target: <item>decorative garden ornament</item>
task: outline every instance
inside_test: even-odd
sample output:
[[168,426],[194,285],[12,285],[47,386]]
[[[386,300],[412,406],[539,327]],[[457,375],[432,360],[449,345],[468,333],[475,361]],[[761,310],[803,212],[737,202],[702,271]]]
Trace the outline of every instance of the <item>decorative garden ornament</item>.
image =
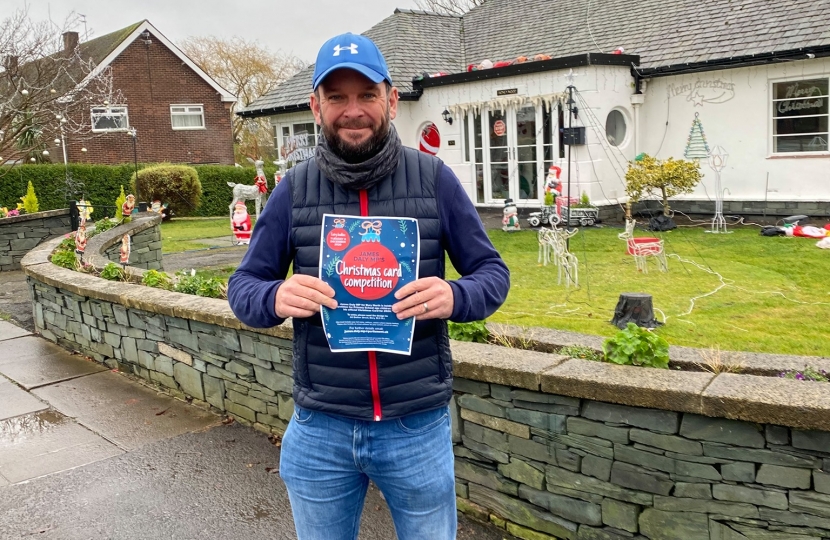
[[234,206],[234,213],[231,220],[231,224],[235,239],[235,243],[238,245],[247,245],[250,243],[251,233],[251,219],[244,202],[239,201]]
[[568,240],[577,234],[579,229],[575,228],[570,230],[557,228],[547,229],[542,226],[537,235],[539,250],[538,262],[546,266],[550,262],[557,267],[558,273],[557,284],[561,285],[564,277],[566,288],[572,284],[578,288],[578,258],[567,250]]
[[126,233],[122,238],[121,246],[120,251],[120,263],[125,266],[130,263],[129,262],[131,251],[131,245],[130,236]]
[[128,194],[125,201],[122,205],[121,211],[122,215],[122,220],[125,222],[130,222],[132,213],[135,207],[135,196],[132,194]]
[[505,204],[503,212],[504,216],[502,221],[503,223],[503,230],[506,232],[520,231],[520,224],[516,206],[512,199],[506,199],[504,204]]
[[79,225],[77,230],[75,234],[75,249],[77,254],[83,256],[87,242],[87,237],[86,230],[85,221],[82,221]]
[[667,261],[664,251],[663,241],[657,238],[645,237],[636,238],[632,235],[636,224],[634,220],[626,219],[626,225],[625,232],[619,234],[618,238],[626,241],[627,245],[627,253],[634,257],[637,270],[647,274],[647,257],[653,257],[657,260],[659,267],[662,272],[668,272]]
[[265,175],[263,167],[264,162],[258,159],[255,163],[257,174],[254,185],[237,184],[232,182],[227,182],[227,185],[233,188],[233,201],[229,206],[230,215],[232,220],[236,203],[240,201],[255,200],[255,210],[256,218],[259,219],[260,212],[268,189]]
[[721,186],[721,171],[725,168],[729,154],[720,146],[715,146],[710,152],[708,158],[709,165],[715,173],[715,182],[716,186],[715,193],[715,215],[712,221],[712,229],[708,232],[717,233],[728,233],[727,228],[723,213],[723,192],[725,191]]

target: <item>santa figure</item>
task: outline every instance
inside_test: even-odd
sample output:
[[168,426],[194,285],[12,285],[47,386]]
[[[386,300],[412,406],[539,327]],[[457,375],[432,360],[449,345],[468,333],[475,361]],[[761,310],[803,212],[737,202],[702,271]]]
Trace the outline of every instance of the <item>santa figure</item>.
[[87,241],[85,222],[82,221],[77,230],[75,236],[75,241],[76,253],[83,255],[86,247]]
[[131,194],[126,196],[126,200],[122,205],[121,213],[122,211],[122,221],[126,222],[130,221],[133,210],[135,206],[135,196]]
[[128,265],[131,252],[130,237],[127,233],[122,238],[121,246],[120,251],[120,263],[123,265]]
[[234,213],[232,219],[232,228],[236,242],[239,245],[245,244],[246,245],[250,243],[252,225],[250,216],[248,213],[246,205],[240,201],[234,207]]
[[520,224],[517,212],[517,208],[512,199],[506,199],[504,209],[503,211],[504,215],[502,222],[503,222],[503,230],[506,232],[520,231]]
[[545,190],[546,193],[553,193],[554,197],[561,195],[561,181],[560,183],[561,168],[553,164],[549,169],[546,179]]

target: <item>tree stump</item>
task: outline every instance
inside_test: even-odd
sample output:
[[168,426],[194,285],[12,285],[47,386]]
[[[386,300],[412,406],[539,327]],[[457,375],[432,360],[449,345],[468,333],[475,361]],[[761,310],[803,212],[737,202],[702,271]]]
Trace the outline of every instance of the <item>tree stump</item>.
[[654,328],[663,324],[655,319],[653,309],[652,296],[644,293],[621,293],[615,309],[615,313],[611,323],[621,329],[625,328],[628,322],[632,322],[641,327],[650,328]]

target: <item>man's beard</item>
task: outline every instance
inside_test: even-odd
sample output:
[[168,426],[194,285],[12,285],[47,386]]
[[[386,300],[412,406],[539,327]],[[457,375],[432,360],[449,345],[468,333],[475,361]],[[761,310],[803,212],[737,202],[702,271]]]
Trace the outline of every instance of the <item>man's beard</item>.
[[[331,151],[349,164],[361,163],[377,155],[385,145],[391,122],[389,103],[387,107],[385,115],[382,119],[380,125],[376,127],[372,127],[369,119],[358,119],[335,122],[333,126],[329,126],[321,119],[321,126],[322,132]],[[372,135],[364,141],[356,144],[341,138],[338,134],[338,130],[342,128],[358,129],[367,127],[372,128]]]

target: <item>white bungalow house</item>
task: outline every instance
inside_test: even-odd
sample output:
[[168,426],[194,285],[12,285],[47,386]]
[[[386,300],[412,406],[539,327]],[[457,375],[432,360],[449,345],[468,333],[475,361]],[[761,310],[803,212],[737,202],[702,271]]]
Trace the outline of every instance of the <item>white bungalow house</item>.
[[[642,152],[661,158],[700,158],[705,178],[697,189],[674,207],[705,214],[713,208],[715,176],[706,157],[715,147],[729,155],[721,175],[725,213],[745,214],[830,216],[830,159],[828,113],[830,98],[830,1],[636,0],[490,0],[461,17],[397,9],[392,15],[365,32],[383,51],[402,99],[395,124],[405,145],[434,152],[454,169],[476,206],[499,207],[510,197],[521,207],[537,207],[542,202],[546,172],[552,163],[562,167],[563,190],[576,197],[585,192],[595,204],[614,208],[626,201],[623,177],[628,163]],[[294,151],[295,160],[311,154],[296,146],[314,146],[319,132],[309,108],[312,65],[242,111],[242,117],[270,116],[276,145]]]

